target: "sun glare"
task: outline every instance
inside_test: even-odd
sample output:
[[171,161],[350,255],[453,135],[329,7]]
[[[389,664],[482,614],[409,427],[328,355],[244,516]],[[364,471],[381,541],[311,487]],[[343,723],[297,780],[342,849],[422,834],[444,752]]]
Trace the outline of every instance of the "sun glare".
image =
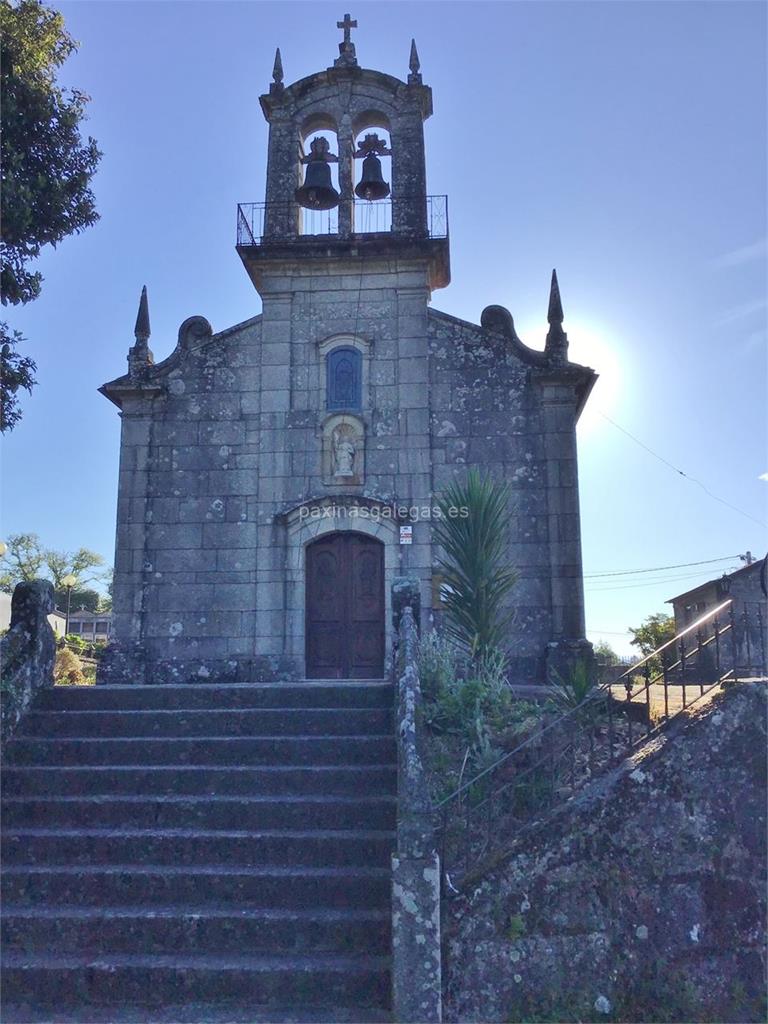
[[[568,335],[570,361],[593,368],[599,376],[578,422],[578,431],[581,438],[588,436],[605,427],[605,422],[599,414],[598,410],[610,416],[619,411],[627,396],[624,392],[624,376],[620,357],[621,341],[611,339],[607,329],[584,321],[567,317],[564,326]],[[517,332],[522,340],[533,347],[541,348],[541,340],[546,334],[546,324],[521,322]]]
[[590,367],[596,371],[598,378],[578,423],[578,432],[581,437],[591,434],[599,427],[605,427],[605,422],[598,412],[612,415],[618,412],[627,396],[623,394],[624,384],[621,362],[619,356],[619,339],[612,340],[604,330],[592,324],[569,320],[565,325],[568,331],[570,360]]

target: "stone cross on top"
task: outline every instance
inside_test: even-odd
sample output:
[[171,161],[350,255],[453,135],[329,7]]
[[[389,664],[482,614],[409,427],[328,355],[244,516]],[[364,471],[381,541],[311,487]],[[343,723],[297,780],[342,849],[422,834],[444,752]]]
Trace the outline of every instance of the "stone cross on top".
[[358,24],[357,20],[352,20],[348,12],[342,21],[337,21],[337,27],[344,30],[344,37],[343,41],[339,43],[339,50],[340,56],[334,62],[334,66],[357,65],[355,46],[351,39],[351,28],[357,28]]

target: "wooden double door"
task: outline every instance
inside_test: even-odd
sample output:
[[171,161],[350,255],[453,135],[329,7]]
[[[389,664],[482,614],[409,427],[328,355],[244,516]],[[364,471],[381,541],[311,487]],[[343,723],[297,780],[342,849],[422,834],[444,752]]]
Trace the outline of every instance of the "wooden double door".
[[306,547],[306,661],[308,678],[382,678],[384,674],[384,630],[385,616],[384,593],[384,547],[382,543],[366,535],[350,532],[326,535]]

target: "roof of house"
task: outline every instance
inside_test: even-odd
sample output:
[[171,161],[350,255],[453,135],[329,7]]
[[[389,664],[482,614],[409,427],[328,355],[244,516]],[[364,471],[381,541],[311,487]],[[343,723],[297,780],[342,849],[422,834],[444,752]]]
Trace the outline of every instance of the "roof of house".
[[693,596],[709,587],[718,583],[724,579],[730,580],[750,573],[761,574],[765,565],[765,560],[761,559],[753,562],[729,573],[724,573],[720,576],[700,584],[688,591],[668,599],[665,603],[674,603]]
[[[78,609],[76,610],[71,610],[69,615],[70,621],[77,620],[83,621],[104,620],[111,620],[112,615],[112,611],[98,612],[94,612],[84,609]],[[57,614],[62,615],[66,614],[57,609]]]

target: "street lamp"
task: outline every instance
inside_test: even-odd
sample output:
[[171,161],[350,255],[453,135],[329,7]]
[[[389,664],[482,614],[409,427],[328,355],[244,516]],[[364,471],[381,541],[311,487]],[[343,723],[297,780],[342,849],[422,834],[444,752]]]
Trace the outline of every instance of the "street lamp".
[[70,617],[71,595],[72,589],[78,582],[77,577],[73,574],[69,574],[61,579],[61,584],[66,588],[67,594],[65,626],[65,638],[69,633]]

